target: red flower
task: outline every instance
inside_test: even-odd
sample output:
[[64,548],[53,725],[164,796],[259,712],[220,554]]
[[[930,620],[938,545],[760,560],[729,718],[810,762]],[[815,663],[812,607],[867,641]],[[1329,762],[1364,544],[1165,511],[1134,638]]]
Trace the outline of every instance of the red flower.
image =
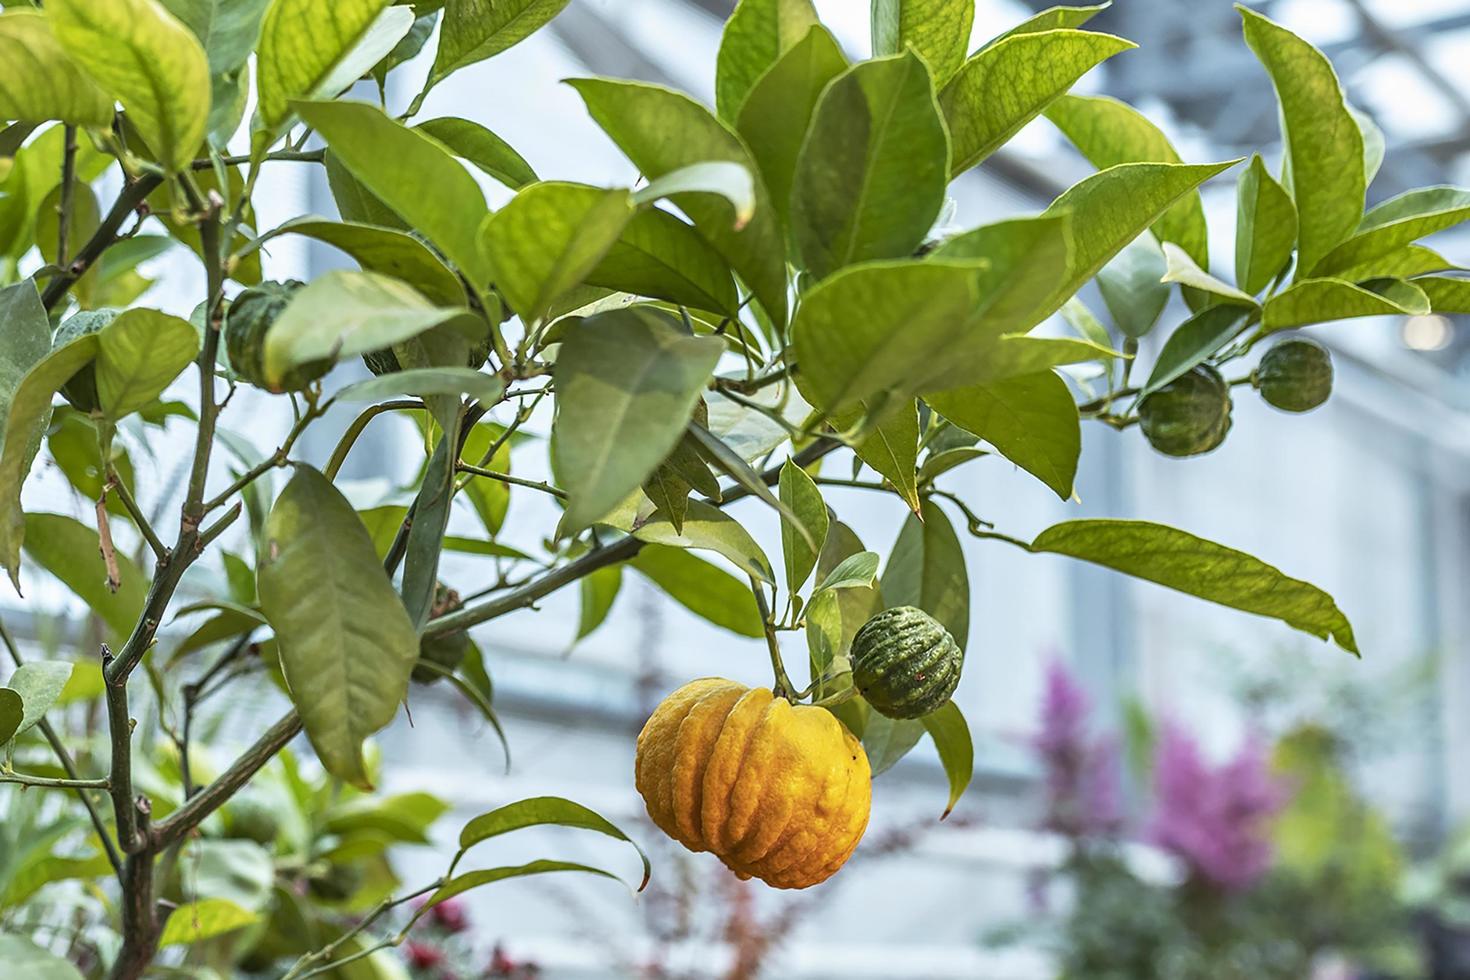
[[463,903],[457,900],[451,899],[434,906],[430,913],[430,917],[435,924],[449,933],[456,934],[466,931],[469,927],[468,918]]
[[415,941],[409,941],[405,947],[406,955],[411,966],[416,969],[427,970],[439,966],[444,960],[444,955],[442,951],[430,945]]

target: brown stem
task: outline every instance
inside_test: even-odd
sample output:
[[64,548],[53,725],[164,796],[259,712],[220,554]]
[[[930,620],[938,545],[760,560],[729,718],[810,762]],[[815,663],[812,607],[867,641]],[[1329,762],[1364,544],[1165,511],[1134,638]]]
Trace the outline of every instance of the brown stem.
[[77,148],[75,125],[65,125],[63,130],[64,138],[64,147],[61,174],[61,184],[58,215],[58,241],[56,251],[56,265],[64,269],[67,265],[69,246],[69,238],[74,199],[75,163]]
[[116,593],[120,586],[120,573],[114,544],[110,528],[110,523],[106,507],[107,486],[105,483],[96,503],[95,509],[98,525],[99,549],[104,562],[107,577],[106,582],[109,592]]
[[49,311],[64,297],[69,289],[116,240],[118,232],[124,222],[162,182],[162,176],[147,174],[126,185],[112,207],[90,239],[81,248],[71,262],[49,281],[42,297],[45,308]]

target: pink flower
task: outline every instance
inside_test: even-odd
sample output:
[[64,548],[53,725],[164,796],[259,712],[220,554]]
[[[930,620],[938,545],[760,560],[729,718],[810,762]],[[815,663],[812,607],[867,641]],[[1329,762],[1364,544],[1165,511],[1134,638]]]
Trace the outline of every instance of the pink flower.
[[450,934],[460,934],[469,928],[468,917],[462,902],[456,899],[449,899],[434,906],[430,912],[430,918],[438,926]]
[[405,952],[410,965],[415,969],[424,970],[432,969],[440,965],[444,960],[444,955],[442,951],[428,944],[416,941],[410,941],[405,944]]
[[1046,771],[1047,802],[1045,824],[1049,830],[1075,837],[1117,833],[1122,823],[1119,760],[1116,742],[1110,738],[1095,738],[1088,735],[1089,697],[1061,662],[1054,660],[1048,668],[1039,732],[1033,742]]
[[1158,740],[1155,759],[1155,810],[1150,826],[1150,840],[1183,860],[1195,876],[1227,891],[1241,891],[1253,885],[1269,870],[1274,856],[1269,834],[1269,822],[1289,800],[1289,789],[1270,772],[1264,745],[1254,736],[1246,741],[1232,761],[1213,769],[1204,761],[1195,739],[1173,722],[1165,723]]

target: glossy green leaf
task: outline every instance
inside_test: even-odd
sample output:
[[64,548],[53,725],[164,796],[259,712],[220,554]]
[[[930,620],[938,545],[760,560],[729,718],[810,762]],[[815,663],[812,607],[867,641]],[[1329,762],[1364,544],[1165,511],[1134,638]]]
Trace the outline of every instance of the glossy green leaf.
[[245,65],[260,36],[261,22],[270,0],[161,0],[164,6],[191,30],[204,47],[211,73],[216,76],[233,72]]
[[1386,141],[1382,131],[1369,114],[1348,103],[1347,107],[1358,126],[1362,137],[1364,148],[1364,162],[1365,182],[1370,185],[1379,171],[1384,160],[1386,152]]
[[1290,195],[1267,171],[1258,153],[1240,176],[1238,184],[1235,277],[1241,288],[1252,296],[1258,295],[1288,265],[1297,237],[1297,211]]
[[908,719],[891,719],[871,709],[863,701],[862,708],[866,714],[861,739],[875,777],[890,769],[914,748],[925,733],[925,728],[921,721]]
[[941,623],[964,650],[968,640],[970,589],[961,543],[945,513],[933,500],[925,500],[921,515],[909,515],[890,554],[881,579],[883,602],[890,607],[908,605],[924,610]]
[[334,70],[352,53],[384,11],[390,0],[339,0],[327,6],[310,0],[273,0],[261,23],[256,72],[257,112],[261,129],[268,135],[267,144],[288,121],[292,112],[291,99],[333,98],[339,92],[325,90]]
[[1353,233],[1362,218],[1366,187],[1362,133],[1347,106],[1338,78],[1324,55],[1301,38],[1258,13],[1237,5],[1244,22],[1245,39],[1270,74],[1281,108],[1283,138],[1287,152],[1285,185],[1295,201],[1298,218],[1298,279],[1308,276],[1328,253]]
[[67,54],[54,35],[47,17],[38,11],[21,8],[8,10],[0,18],[0,62],[7,66],[4,80],[0,80],[0,119],[41,121],[53,119],[84,127],[104,127],[110,124],[114,111],[113,99],[90,79]]
[[497,403],[504,391],[504,382],[497,376],[483,373],[467,367],[434,367],[403,370],[353,383],[339,390],[335,395],[338,400],[352,402],[377,401],[396,396],[428,397],[438,395],[467,395],[487,405]]
[[1083,26],[1095,16],[1111,6],[1110,1],[1090,6],[1056,6],[1043,10],[987,42],[980,50],[994,46],[998,42],[1020,34],[1029,34],[1060,29],[1073,29]]
[[942,86],[959,68],[966,56],[975,10],[974,0],[874,0],[871,9],[872,48],[875,56],[897,55],[910,48],[923,58],[930,68],[936,86]]
[[444,5],[444,16],[440,31],[440,41],[430,78],[430,83],[436,83],[460,68],[489,58],[517,44],[555,17],[567,4],[568,0],[449,0]]
[[[857,456],[887,480],[912,511],[918,511],[920,506],[917,488],[917,463],[919,432],[917,403],[910,399],[895,411],[885,412],[881,422],[853,449]],[[856,423],[858,414],[852,413],[851,420]]]
[[621,234],[594,268],[583,277],[585,283],[632,294],[657,298],[698,309],[731,316],[737,314],[738,300],[734,279],[724,260],[705,241],[694,228],[667,212],[655,208],[638,211],[627,223]]
[[1223,301],[1251,307],[1258,305],[1252,296],[1210,274],[1198,266],[1190,255],[1172,243],[1164,243],[1163,249],[1167,264],[1167,271],[1163,278],[1164,282],[1177,283],[1219,296]]
[[839,45],[826,28],[816,24],[804,38],[789,49],[754,85],[738,113],[736,127],[758,165],[774,207],[783,222],[788,222],[794,177],[799,154],[818,100],[829,83],[849,67]]
[[466,301],[465,289],[456,275],[433,251],[412,235],[395,229],[354,222],[339,222],[312,216],[305,216],[287,221],[258,240],[262,243],[283,234],[298,234],[331,245],[352,257],[365,270],[402,280],[412,286],[433,302],[443,305],[464,305]]
[[828,573],[821,581],[816,591],[821,592],[835,590],[858,588],[871,588],[876,585],[880,559],[876,552],[863,551],[846,558]]
[[558,797],[547,796],[520,800],[480,815],[469,821],[460,832],[459,843],[461,854],[480,842],[505,833],[531,826],[559,826],[590,830],[630,844],[637,850],[643,864],[644,876],[639,891],[646,885],[651,871],[649,859],[635,842],[616,826],[594,811],[573,801]]
[[143,574],[124,553],[116,555],[120,585],[115,593],[108,588],[106,567],[100,553],[97,530],[71,517],[49,513],[31,513],[24,516],[25,552],[31,560],[54,576],[81,599],[85,605],[107,625],[110,641],[116,644],[131,633],[143,611],[148,583]]
[[[1150,162],[1179,164],[1183,161],[1167,137],[1152,121],[1127,104],[1105,96],[1077,96],[1068,94],[1059,98],[1048,107],[1045,114],[1097,169],[1102,170],[1124,163]],[[1161,242],[1173,242],[1182,248],[1201,265],[1208,265],[1208,231],[1202,202],[1198,193],[1188,193],[1153,222],[1152,230]]]
[[690,500],[680,532],[676,532],[667,516],[659,515],[633,530],[634,537],[649,543],[686,549],[714,551],[729,560],[747,574],[767,583],[774,583],[775,579],[771,563],[750,533],[736,520],[716,507],[697,500]]
[[25,708],[23,700],[17,692],[8,688],[0,687],[0,749],[4,748],[13,738],[18,731],[24,718]]
[[1152,330],[1168,301],[1171,291],[1164,281],[1168,266],[1157,242],[1149,235],[1142,235],[1126,246],[1096,274],[1097,285],[1114,324],[1123,336],[1136,339],[1145,336]]
[[555,872],[573,871],[605,877],[615,881],[622,881],[617,876],[598,868],[576,863],[539,859],[520,866],[496,868],[469,872],[453,878],[428,897],[414,913],[415,920],[437,905],[473,889],[489,884],[518,877]]
[[1080,422],[1077,409],[1067,384],[1054,372],[1048,371],[1024,375],[989,384],[930,394],[925,399],[945,417],[981,437],[1012,462],[1036,476],[1064,500],[1071,498],[1081,446]]
[[0,443],[0,562],[8,571],[12,582],[19,592],[19,566],[21,545],[25,535],[25,522],[20,499],[22,485],[31,467],[49,418],[53,396],[72,376],[92,362],[99,345],[95,335],[85,335],[38,360],[25,371],[8,400],[3,439]]
[[764,627],[750,587],[727,572],[680,549],[646,544],[629,564],[690,611],[716,625],[743,636],[760,637],[764,635]]
[[742,488],[792,522],[798,534],[806,534],[806,528],[768,486],[763,476],[727,443],[696,421],[690,423],[689,436],[697,446],[699,453],[713,465],[734,479]]
[[854,262],[911,255],[930,229],[943,205],[948,178],[946,129],[938,113],[929,72],[917,54],[909,52],[901,56],[861,62],[835,79],[821,96],[797,162],[791,201],[791,228],[808,272],[820,279]]
[[918,478],[920,485],[930,484],[940,476],[957,467],[988,454],[985,450],[975,447],[957,447],[937,452],[931,452],[919,470]]
[[623,565],[612,565],[595,571],[581,579],[579,583],[580,613],[576,641],[580,641],[596,630],[606,619],[621,588],[623,571]]
[[12,401],[26,373],[51,351],[51,330],[46,311],[41,302],[34,279],[27,279],[0,290],[0,324],[4,325],[6,340],[0,347],[0,432],[4,432]]
[[1235,305],[1220,305],[1207,308],[1191,317],[1173,331],[1161,349],[1142,393],[1146,394],[1162,387],[1208,359],[1241,334],[1250,324],[1250,309]]
[[688,424],[697,401],[724,347],[718,339],[690,337],[662,314],[646,308],[632,307],[590,316],[568,328],[553,372],[558,394],[551,446],[553,468],[570,497],[563,520],[566,533],[574,533],[606,515],[634,490],[672,450]]
[[1095,66],[1118,53],[1136,47],[1134,43],[1109,35],[1066,29],[1014,35],[985,48],[967,60],[938,96],[951,135],[951,172],[955,177],[987,158]]
[[725,25],[716,59],[715,78],[716,105],[720,119],[733,122],[756,82],[788,51],[803,39],[811,28],[818,24],[818,17],[810,0],[740,0]]
[[[216,614],[203,622],[174,648],[169,660],[170,665],[193,652],[224,640],[236,638],[250,630],[266,625],[265,618],[257,611],[248,607],[220,604],[223,608]],[[188,610],[181,610],[177,615],[182,616]],[[253,572],[250,589],[254,589]]]
[[390,722],[406,692],[419,649],[417,633],[382,568],[367,531],[341,493],[316,470],[302,464],[275,503],[266,522],[257,584],[262,609],[275,631],[283,669],[307,735],[328,772],[358,787],[371,788],[362,750],[364,740]]
[[69,962],[45,950],[19,935],[8,933],[0,935],[0,960],[13,975],[31,980],[83,980],[83,974]]
[[[488,533],[493,536],[499,533],[509,507],[510,486],[502,482],[483,477],[471,477],[464,486],[464,491]],[[512,472],[511,440],[500,441],[504,431],[499,425],[482,423],[472,428],[465,441],[460,457],[478,465],[497,441],[501,443],[485,465],[487,469],[500,473]]]
[[1096,519],[1064,522],[1045,530],[1032,542],[1031,551],[1060,554],[1097,564],[1236,609],[1282,620],[1291,626],[1325,640],[1330,638],[1348,652],[1358,653],[1350,623],[1329,595],[1311,584],[1291,578],[1257,558],[1175,528],[1142,521]]
[[1104,362],[1124,356],[1110,347],[1087,340],[1076,338],[1027,335],[1004,335],[985,351],[986,357],[974,370],[967,372],[968,379],[977,384],[987,384],[1002,381],[1022,375],[1033,374],[1064,365],[1097,361]]
[[183,904],[170,914],[159,940],[160,947],[192,944],[241,929],[253,924],[260,918],[257,914],[241,907],[228,899],[210,897]]
[[1391,253],[1423,237],[1447,229],[1470,219],[1470,191],[1453,187],[1429,187],[1409,191],[1374,207],[1365,214],[1355,234],[1325,256],[1313,271],[1313,277],[1336,275],[1342,271]]
[[1266,333],[1319,323],[1323,323],[1364,316],[1430,313],[1430,300],[1416,287],[1410,286],[1406,294],[1393,298],[1354,284],[1331,278],[1303,280],[1268,300],[1263,309],[1262,331]]
[[1424,292],[1429,300],[1434,313],[1464,314],[1470,313],[1470,280],[1447,277],[1424,277],[1413,280],[1413,284]]
[[24,705],[23,717],[14,734],[21,735],[40,721],[48,710],[56,703],[73,672],[73,666],[70,662],[50,661],[30,661],[16,668],[5,686],[19,695]]
[[950,795],[941,820],[951,813],[972,779],[974,766],[974,746],[968,725],[957,704],[950,701],[936,711],[919,719],[935,745],[949,781]]
[[266,333],[263,359],[267,380],[277,381],[295,367],[322,361],[336,361],[395,345],[418,335],[467,312],[462,309],[437,307],[401,281],[371,272],[337,270],[328,272],[297,291]]
[[753,217],[756,206],[754,169],[748,165],[729,161],[716,160],[690,164],[668,172],[650,181],[633,192],[633,201],[640,206],[650,205],[659,200],[677,195],[694,193],[711,194],[724,197],[733,209],[736,227],[742,227]]
[[[708,161],[726,161],[742,165],[754,174],[757,168],[738,136],[698,103],[683,94],[655,85],[599,79],[581,79],[570,82],[582,97],[594,119],[648,179],[653,180],[683,167]],[[777,326],[786,322],[786,287],[785,250],[779,223],[763,184],[756,182],[756,208],[749,222],[738,224],[734,207],[722,196],[705,193],[678,194],[672,200],[743,279]]]
[[294,102],[291,106],[322,135],[337,160],[368,191],[442,250],[450,261],[476,283],[486,283],[490,274],[478,247],[478,230],[488,211],[480,186],[441,143],[388,117],[375,106],[357,102]]
[[118,420],[152,403],[197,356],[200,344],[198,333],[188,321],[152,309],[136,308],[122,313],[97,333],[99,347],[95,365],[96,386],[101,412],[110,420]]
[[504,207],[489,218],[481,231],[480,245],[496,287],[526,324],[538,323],[545,316],[553,301],[583,281],[618,239],[634,213],[634,203],[628,191],[561,182],[538,182],[525,187]]
[[1464,267],[1459,266],[1432,248],[1418,244],[1406,246],[1344,270],[1334,277],[1356,283],[1378,278],[1410,278],[1438,272],[1453,271],[1464,271]]
[[535,172],[519,153],[492,131],[471,120],[455,117],[443,117],[420,122],[414,128],[440,142],[454,154],[510,188],[517,190],[539,179]]
[[807,533],[801,534],[789,519],[782,518],[781,533],[787,590],[793,594],[800,590],[812,573],[828,531],[830,518],[819,488],[805,470],[788,458],[781,468],[778,485],[779,498],[796,517]]
[[171,173],[185,168],[204,139],[210,103],[209,69],[205,52],[191,32],[154,0],[110,0],[106,4],[81,0],[51,0],[44,7],[56,38],[69,54],[104,90],[117,97],[127,112],[129,120]]

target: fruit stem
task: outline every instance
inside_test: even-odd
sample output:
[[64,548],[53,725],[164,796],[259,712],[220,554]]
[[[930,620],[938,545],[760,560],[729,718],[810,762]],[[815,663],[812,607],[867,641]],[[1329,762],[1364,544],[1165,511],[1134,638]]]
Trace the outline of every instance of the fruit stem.
[[787,675],[781,653],[771,612],[760,582],[756,577],[750,575],[750,582],[761,619],[770,657],[774,676],[773,691],[774,695],[790,701],[796,701],[796,689]]

